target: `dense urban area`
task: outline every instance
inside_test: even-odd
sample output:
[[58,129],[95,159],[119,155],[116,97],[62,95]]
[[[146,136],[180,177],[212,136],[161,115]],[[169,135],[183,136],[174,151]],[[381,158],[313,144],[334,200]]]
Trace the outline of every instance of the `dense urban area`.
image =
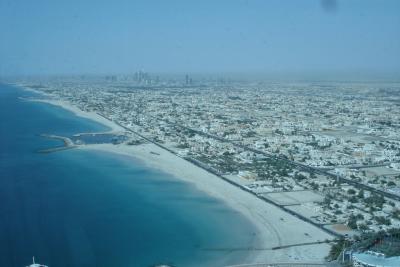
[[[400,84],[387,82],[300,82],[296,83],[278,82],[252,82],[234,81],[222,78],[202,78],[189,76],[162,78],[141,71],[131,75],[124,76],[56,78],[34,81],[27,79],[20,83],[43,92],[52,98],[66,101],[85,111],[94,111],[126,128],[127,144],[136,145],[145,142],[152,142],[232,183],[302,219],[336,236],[339,241],[332,250],[332,257],[338,257],[344,247],[371,249],[370,245],[377,240],[374,235],[383,240],[391,233],[397,234],[396,245],[400,244],[397,230],[400,226]],[[374,250],[392,256],[400,256],[400,246],[382,246]]]

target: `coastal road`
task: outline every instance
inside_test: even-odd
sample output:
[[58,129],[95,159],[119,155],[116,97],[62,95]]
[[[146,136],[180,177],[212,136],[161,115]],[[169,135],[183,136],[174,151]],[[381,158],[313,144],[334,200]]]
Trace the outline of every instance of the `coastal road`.
[[390,199],[400,201],[400,196],[395,194],[372,187],[365,184],[354,181],[344,177],[333,174],[325,170],[319,168],[313,167],[294,161],[290,160],[285,157],[278,155],[276,155],[260,150],[244,145],[238,143],[233,141],[198,130],[190,128],[180,124],[171,122],[167,120],[162,120],[171,125],[179,127],[197,134],[203,136],[223,142],[231,144],[242,149],[256,153],[272,159],[283,161],[302,170],[309,172],[323,175],[339,181],[339,182],[346,183],[365,190],[370,191],[374,193],[382,195]]
[[254,192],[249,189],[226,178],[222,174],[216,170],[200,162],[195,159],[188,157],[180,157],[177,153],[172,150],[137,132],[129,128],[124,126],[119,123],[108,118],[102,114],[98,113],[101,116],[108,120],[112,121],[127,131],[132,133],[157,146],[195,165],[216,176],[220,178],[228,183],[245,191],[251,194],[265,202],[273,205],[297,218],[310,224],[335,237],[340,237],[343,236],[329,229],[323,227],[323,225],[316,223],[308,218],[299,214],[298,214],[282,205],[278,204],[267,198]]

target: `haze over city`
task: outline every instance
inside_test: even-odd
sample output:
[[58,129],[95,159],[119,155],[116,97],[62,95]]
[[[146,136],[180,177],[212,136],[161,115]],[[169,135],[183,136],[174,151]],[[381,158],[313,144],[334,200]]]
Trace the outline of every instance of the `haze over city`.
[[137,1],[47,1],[12,1],[0,0],[0,30],[2,34],[0,46],[0,75],[63,74],[126,74],[138,69],[160,73],[201,73],[290,74],[314,76],[324,74],[363,77],[398,77],[400,66],[400,20],[398,14],[400,4],[397,0],[377,1],[275,1]]
[[0,0],[0,266],[56,267],[294,267],[400,267],[400,0],[324,0],[118,1],[38,1]]

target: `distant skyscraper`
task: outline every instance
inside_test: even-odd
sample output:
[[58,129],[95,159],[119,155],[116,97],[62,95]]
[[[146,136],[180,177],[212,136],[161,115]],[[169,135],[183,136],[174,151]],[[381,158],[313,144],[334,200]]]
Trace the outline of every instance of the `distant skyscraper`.
[[187,74],[186,73],[185,80],[186,85],[189,85],[190,80],[189,79],[189,75]]
[[141,70],[136,72],[135,73],[133,79],[135,81],[138,83],[143,84],[150,84],[154,82],[150,74]]

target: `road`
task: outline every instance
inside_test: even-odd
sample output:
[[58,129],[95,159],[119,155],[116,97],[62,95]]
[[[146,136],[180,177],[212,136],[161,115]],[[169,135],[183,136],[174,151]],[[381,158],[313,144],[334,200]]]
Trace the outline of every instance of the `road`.
[[[306,222],[310,224],[335,237],[341,237],[342,235],[335,232],[329,229],[323,227],[323,225],[316,223],[308,218],[299,214],[298,214],[282,205],[278,204],[267,198],[254,192],[249,189],[222,176],[220,172],[200,162],[195,159],[188,157],[181,157],[183,159],[197,166],[218,177],[232,185],[237,187],[251,194],[265,202],[266,202],[275,206],[297,218]],[[157,146],[179,157],[180,157],[177,153],[172,150],[137,132],[111,119],[100,113],[97,114],[101,116],[108,120],[112,121],[127,131],[132,133]]]
[[362,189],[370,191],[384,196],[391,199],[395,200],[400,201],[400,196],[395,194],[391,193],[378,189],[372,187],[359,182],[348,179],[344,177],[333,174],[325,170],[319,168],[313,167],[294,161],[288,159],[284,157],[253,148],[245,145],[240,144],[234,141],[228,140],[224,138],[210,134],[194,129],[185,126],[180,124],[171,122],[167,120],[164,120],[165,122],[173,125],[187,130],[197,134],[203,136],[217,140],[222,142],[229,143],[235,146],[243,149],[249,151],[263,155],[270,158],[283,161],[296,167],[302,170],[313,173],[324,175],[336,180],[342,183],[346,183]]

